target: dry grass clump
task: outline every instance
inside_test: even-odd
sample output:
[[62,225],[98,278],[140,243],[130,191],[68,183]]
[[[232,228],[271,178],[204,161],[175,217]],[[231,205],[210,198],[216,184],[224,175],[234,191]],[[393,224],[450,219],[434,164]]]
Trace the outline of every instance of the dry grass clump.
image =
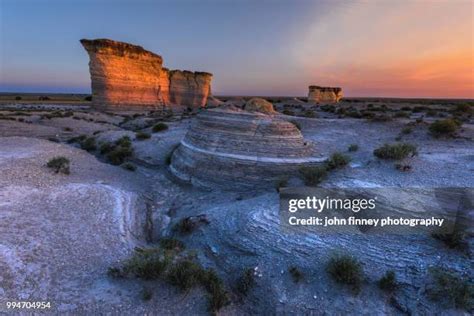
[[395,144],[385,144],[379,148],[374,150],[373,154],[377,157],[381,159],[387,159],[400,160],[406,158],[411,155],[412,157],[417,155],[417,151],[416,146],[406,143],[399,143]]
[[448,136],[455,136],[455,134],[460,127],[461,127],[462,123],[457,120],[451,118],[447,118],[449,119],[438,120],[433,123],[429,126],[429,130],[431,134],[435,137]]
[[68,158],[62,156],[58,156],[51,159],[47,162],[47,167],[53,169],[55,173],[71,174],[70,173],[70,162]]
[[161,239],[160,240],[160,247],[167,250],[172,250],[181,251],[185,249],[185,246],[183,242],[179,240],[172,238],[163,238]]
[[81,149],[91,152],[91,151],[95,151],[97,148],[96,143],[96,139],[93,137],[88,137],[83,140],[79,142]]
[[352,144],[348,146],[348,151],[351,152],[356,152],[359,148],[360,147],[356,144]]
[[133,164],[129,162],[127,162],[123,164],[120,166],[126,170],[131,171],[136,171],[136,166]]
[[343,284],[351,286],[355,290],[359,290],[362,283],[363,277],[363,271],[362,266],[357,259],[351,256],[347,255],[336,255],[331,258],[328,263],[326,267],[327,271],[332,278],[337,282]]
[[474,306],[474,285],[469,279],[461,277],[453,273],[444,270],[440,268],[434,268],[429,270],[429,276],[432,283],[427,286],[427,293],[429,298],[449,308],[455,308],[464,309],[469,312]]
[[102,154],[106,154],[106,157],[109,162],[114,165],[119,165],[125,162],[125,160],[132,156],[133,156],[133,150],[131,140],[128,136],[124,136],[119,139],[114,143],[110,143],[102,144],[100,150]]
[[460,227],[453,224],[453,229],[448,231],[445,229],[441,229],[432,233],[431,236],[436,239],[444,243],[447,248],[454,249],[461,251],[468,251],[469,247],[467,232]]

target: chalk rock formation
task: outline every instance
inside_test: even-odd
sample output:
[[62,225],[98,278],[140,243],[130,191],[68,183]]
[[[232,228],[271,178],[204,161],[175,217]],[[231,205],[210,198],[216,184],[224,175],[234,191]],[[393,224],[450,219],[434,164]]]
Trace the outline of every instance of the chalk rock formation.
[[320,163],[322,159],[313,156],[314,148],[311,142],[305,140],[296,126],[291,123],[263,113],[246,111],[233,106],[224,106],[202,112],[198,115],[184,138],[173,154],[170,168],[172,173],[180,179],[200,186],[239,187],[251,187],[273,183],[287,176],[298,174],[298,169],[303,165]]
[[342,89],[339,87],[322,87],[312,85],[314,86],[309,86],[308,101],[310,103],[337,103],[343,96]]
[[175,105],[180,105],[190,107],[204,107],[211,90],[210,86],[212,74],[204,72],[195,72],[175,70],[170,71],[164,67],[162,57],[146,50],[139,46],[107,39],[99,39],[93,40],[81,39],[81,43],[89,54],[90,60],[89,64],[92,86],[93,105],[99,108],[107,108],[117,110],[152,109]]
[[275,113],[272,103],[271,103],[264,99],[260,98],[253,98],[246,102],[245,107],[244,109],[251,112],[258,112],[267,114],[271,114]]

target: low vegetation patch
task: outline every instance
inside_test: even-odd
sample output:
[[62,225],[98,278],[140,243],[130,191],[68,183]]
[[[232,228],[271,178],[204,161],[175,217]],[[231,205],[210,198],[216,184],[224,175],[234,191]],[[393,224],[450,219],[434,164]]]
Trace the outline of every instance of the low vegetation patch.
[[348,146],[348,151],[350,152],[354,152],[358,151],[359,147],[357,144],[352,144]]
[[188,290],[199,283],[202,268],[196,263],[188,259],[184,260],[180,261],[170,267],[167,276],[167,281],[171,284],[179,288],[184,291]]
[[119,165],[125,162],[125,160],[133,156],[133,149],[132,145],[131,140],[128,136],[124,136],[119,139],[114,143],[102,144],[101,147],[101,153],[106,154],[106,157],[109,162],[114,165]]
[[451,136],[455,136],[455,134],[461,126],[462,123],[457,120],[451,118],[447,118],[449,119],[438,120],[433,123],[429,126],[429,132],[435,137],[448,136],[453,137]]
[[326,166],[316,166],[312,167],[301,167],[299,170],[300,174],[302,177],[305,184],[305,185],[310,186],[314,186],[318,184],[324,180],[327,176],[327,170]]
[[181,251],[185,249],[185,246],[183,242],[179,240],[172,238],[164,238],[160,239],[160,246],[164,249],[168,250],[172,250]]
[[459,308],[468,311],[474,308],[474,284],[466,278],[463,278],[453,273],[444,270],[440,268],[434,268],[429,270],[429,276],[432,282],[427,288],[427,293],[429,298],[449,308]]
[[239,278],[236,283],[236,288],[237,292],[246,297],[250,290],[254,287],[256,283],[255,278],[255,273],[254,269],[250,268],[248,268],[244,270],[242,274]]
[[331,258],[328,263],[326,268],[328,273],[336,282],[347,285],[351,286],[355,290],[359,290],[363,279],[363,270],[361,265],[358,260],[353,257],[349,255],[336,255]]
[[378,284],[379,288],[385,291],[389,292],[393,292],[397,287],[396,275],[394,271],[387,271],[382,278],[379,279]]
[[143,132],[137,132],[135,135],[138,140],[143,140],[151,138],[151,135],[149,133]]
[[304,276],[302,272],[298,267],[294,266],[293,266],[288,269],[290,270],[288,270],[292,278],[295,283],[298,283],[303,280]]
[[454,226],[452,231],[444,231],[434,232],[430,235],[434,238],[444,243],[448,248],[463,251],[468,251],[469,245],[467,238],[467,234],[464,229]]
[[160,122],[160,123],[155,124],[152,129],[152,132],[155,133],[164,131],[168,129],[168,125],[165,123]]
[[412,128],[407,126],[408,127],[404,127],[401,131],[401,135],[402,134],[406,135],[412,133],[413,129],[412,131]]
[[417,155],[417,151],[416,146],[406,143],[398,143],[396,144],[386,144],[379,148],[374,150],[373,154],[377,157],[381,159],[387,159],[400,160],[408,157],[409,156],[413,157],[413,156]]
[[55,173],[71,174],[70,173],[70,162],[68,158],[62,156],[58,156],[53,158],[47,162],[47,167],[53,169]]
[[91,151],[95,151],[97,149],[95,137],[88,137],[83,140],[79,142],[81,149],[91,152]]
[[332,170],[342,168],[346,166],[350,161],[350,157],[341,153],[335,152],[337,153],[332,154],[330,158],[326,162],[327,168],[328,170]]
[[303,114],[304,117],[311,118],[316,118],[317,116],[317,114],[312,110],[306,110]]
[[120,166],[126,170],[131,171],[136,171],[136,166],[133,164],[129,162],[127,162],[123,164]]

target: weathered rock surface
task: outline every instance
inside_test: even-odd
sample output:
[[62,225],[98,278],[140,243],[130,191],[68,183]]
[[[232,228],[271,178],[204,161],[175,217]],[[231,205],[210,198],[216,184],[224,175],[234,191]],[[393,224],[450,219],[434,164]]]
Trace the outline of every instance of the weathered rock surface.
[[325,87],[317,86],[311,85],[313,86],[309,86],[308,101],[310,103],[337,103],[343,96],[342,89],[339,87]]
[[207,99],[210,94],[212,74],[204,72],[195,72],[176,70],[171,71],[164,67],[162,57],[146,50],[139,46],[107,39],[100,39],[92,40],[82,39],[81,43],[89,54],[90,60],[89,65],[92,85],[93,105],[102,109],[106,108],[116,110],[155,109],[176,105],[191,107],[202,107],[206,105]]
[[273,107],[273,104],[264,99],[260,98],[253,98],[246,102],[245,107],[244,109],[250,112],[258,112],[267,114],[271,114],[275,113],[275,111]]
[[256,112],[250,112],[229,106],[225,108],[211,109],[203,112],[198,115],[180,145],[173,154],[170,168],[173,174],[185,181],[204,186],[239,187],[249,187],[271,183],[296,174],[302,165],[320,163],[323,159],[315,156],[313,143],[305,140],[296,126],[289,122],[279,119],[274,116]]

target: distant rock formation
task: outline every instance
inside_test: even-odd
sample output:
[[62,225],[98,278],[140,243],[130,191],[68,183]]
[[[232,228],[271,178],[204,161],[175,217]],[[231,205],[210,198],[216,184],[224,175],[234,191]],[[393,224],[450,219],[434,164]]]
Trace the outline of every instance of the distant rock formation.
[[81,39],[81,43],[89,54],[90,60],[89,64],[92,86],[92,101],[94,106],[104,109],[123,110],[146,109],[157,109],[172,106],[182,106],[194,108],[205,106],[211,91],[212,74],[205,72],[195,72],[176,70],[169,70],[163,66],[163,61],[162,57],[146,50],[139,46],[107,39],[97,39],[93,40]]
[[313,143],[304,139],[300,131],[294,124],[280,119],[273,115],[269,115],[258,112],[250,112],[231,105],[224,105],[218,108],[210,109],[199,113],[182,141],[172,155],[170,169],[173,174],[182,180],[199,186],[231,188],[251,188],[275,183],[284,179],[298,174],[298,170],[301,166],[321,163],[323,159],[315,156]]
[[324,87],[312,85],[313,86],[309,86],[308,101],[310,103],[337,103],[343,96],[342,89],[339,87]]

